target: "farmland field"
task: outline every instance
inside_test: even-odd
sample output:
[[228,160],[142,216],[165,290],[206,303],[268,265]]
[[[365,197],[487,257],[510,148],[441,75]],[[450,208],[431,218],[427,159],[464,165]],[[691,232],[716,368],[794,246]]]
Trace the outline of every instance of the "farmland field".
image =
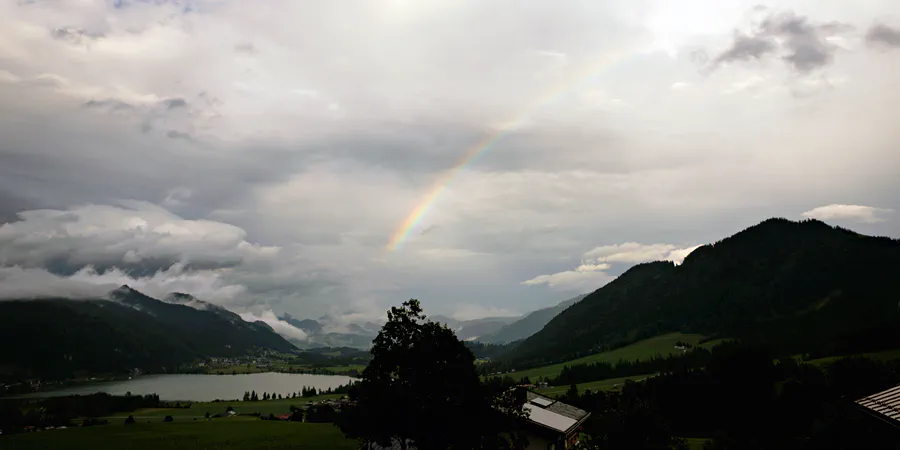
[[339,429],[330,423],[303,423],[279,421],[264,421],[253,418],[235,417],[209,421],[203,420],[179,422],[177,417],[173,423],[153,422],[125,426],[118,422],[108,425],[47,431],[0,437],[0,446],[6,450],[52,449],[57,450],[103,448],[130,450],[188,449],[195,450],[266,449],[355,450],[359,447],[358,441],[345,438]]
[[528,376],[533,382],[537,377],[554,378],[561,372],[564,366],[570,366],[578,364],[605,362],[614,364],[621,360],[630,361],[648,359],[654,356],[666,356],[680,352],[673,347],[679,341],[706,348],[710,348],[719,343],[723,342],[723,339],[712,340],[701,345],[699,342],[705,337],[698,334],[669,333],[642,340],[618,349],[587,356],[562,363],[507,373],[516,380]]
[[[620,389],[625,382],[629,380],[637,382],[654,375],[655,374],[648,374],[646,375],[639,375],[601,380],[578,384],[576,385],[580,394],[589,389],[594,392],[616,390]],[[537,393],[550,396],[556,396],[564,394],[569,388],[569,386],[554,386],[541,389],[535,389]]]
[[176,419],[182,418],[186,419],[203,418],[208,411],[212,415],[219,413],[224,413],[229,405],[239,414],[259,413],[264,415],[273,414],[277,415],[289,413],[291,405],[300,407],[311,401],[317,402],[322,400],[340,398],[341,394],[332,394],[305,398],[297,398],[248,402],[239,401],[233,402],[194,402],[190,408],[154,408],[142,409],[128,413],[119,413],[107,418],[112,422],[120,421],[129,415],[133,415],[139,422],[148,420],[153,421],[160,420],[169,414]]
[[[821,367],[829,364],[839,359],[854,356],[861,356],[884,362],[891,361],[891,360],[900,359],[900,349],[893,350],[866,353],[855,355],[833,356],[814,359],[805,362],[812,365]],[[801,356],[798,355],[794,357],[801,361]]]

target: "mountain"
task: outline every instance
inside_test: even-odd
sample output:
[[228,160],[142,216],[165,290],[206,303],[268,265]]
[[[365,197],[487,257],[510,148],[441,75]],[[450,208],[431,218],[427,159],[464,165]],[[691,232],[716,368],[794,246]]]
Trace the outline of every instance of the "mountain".
[[808,352],[829,355],[896,347],[900,339],[900,311],[897,294],[900,289],[900,241],[882,237],[870,237],[814,220],[795,222],[784,219],[770,219],[718,242],[697,248],[679,266],[665,261],[637,265],[553,318],[542,330],[523,341],[501,359],[518,367],[561,361],[625,344],[667,332],[678,331],[742,339],[767,345],[784,355]]
[[479,336],[477,340],[484,343],[499,344],[504,344],[526,338],[538,332],[552,319],[566,309],[586,297],[589,294],[583,294],[576,297],[564,301],[554,306],[537,310],[530,313],[518,320],[503,327],[495,332]]
[[206,302],[198,299],[189,294],[180,293],[174,292],[176,293],[171,293],[162,299],[163,302],[174,304],[179,304],[203,311],[209,311],[216,312],[221,314],[230,313],[227,309],[221,306]]
[[482,336],[491,334],[496,332],[505,326],[519,319],[519,317],[490,317],[468,320],[458,320],[440,315],[430,316],[429,319],[439,323],[445,324],[449,328],[454,331],[457,336],[460,340],[474,340]]
[[218,306],[206,307],[191,297],[181,294],[166,297],[185,304],[168,303],[147,296],[125,285],[111,292],[106,299],[75,300],[56,298],[28,300],[7,300],[0,303],[0,373],[51,378],[69,377],[76,373],[120,373],[131,369],[160,370],[212,356],[239,356],[263,349],[288,352],[296,348],[262,322],[250,323],[242,320],[238,315]]
[[[361,324],[356,323],[344,324],[328,315],[322,316],[317,319],[300,319],[288,314],[283,314],[278,318],[306,332],[309,338],[305,341],[290,341],[301,348],[306,349],[317,347],[350,347],[360,349],[370,349],[372,341],[381,329],[381,324],[369,321]],[[458,320],[436,314],[429,319],[445,324],[454,331],[459,339],[466,340],[472,340],[480,336],[494,333],[505,326],[518,319],[517,317],[492,317],[469,320]]]
[[329,316],[321,316],[319,320],[309,319],[300,319],[286,313],[278,318],[306,332],[308,336],[307,340],[303,341],[292,340],[291,342],[302,349],[311,349],[317,347],[349,347],[359,349],[369,349],[372,345],[372,341],[380,329],[380,325],[367,322],[362,325],[357,324],[339,325]]
[[285,313],[280,319],[304,331],[308,334],[313,334],[320,333],[323,329],[323,325],[312,319],[299,319],[294,317],[289,314]]

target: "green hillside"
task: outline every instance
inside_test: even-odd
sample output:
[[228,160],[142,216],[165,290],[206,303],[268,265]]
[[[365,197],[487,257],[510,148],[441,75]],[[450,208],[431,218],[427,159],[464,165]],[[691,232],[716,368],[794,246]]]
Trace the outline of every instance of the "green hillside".
[[[626,377],[621,377],[583,383],[576,384],[578,391],[583,392],[590,389],[593,392],[619,390],[628,381],[632,381],[639,382],[655,374],[645,374]],[[561,386],[552,386],[545,388],[535,390],[543,395],[554,396],[564,395],[569,390],[570,386],[565,385]]]
[[900,241],[887,238],[865,236],[813,220],[795,222],[783,219],[771,219],[716,243],[700,247],[688,256],[680,267],[665,261],[637,265],[555,317],[539,332],[525,340],[501,359],[513,366],[536,366],[570,360],[608,348],[614,348],[669,332],[676,332],[733,337],[771,346],[780,354],[810,353],[823,356],[889,349],[900,341],[900,314],[896,294],[900,289]]
[[601,362],[605,362],[613,364],[621,360],[631,361],[638,360],[645,360],[655,356],[665,356],[682,353],[674,347],[678,341],[694,345],[710,348],[720,341],[712,341],[701,345],[700,343],[704,336],[696,334],[685,334],[676,332],[662,335],[647,339],[613,350],[599,353],[560,363],[524,370],[511,372],[507,374],[517,380],[526,377],[533,381],[538,377],[551,378],[558,376],[564,366]]

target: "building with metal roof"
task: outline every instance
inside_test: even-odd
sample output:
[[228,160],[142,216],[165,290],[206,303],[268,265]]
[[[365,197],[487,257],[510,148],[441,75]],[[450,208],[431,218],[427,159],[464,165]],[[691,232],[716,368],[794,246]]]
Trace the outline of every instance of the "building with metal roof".
[[[539,394],[533,391],[523,389],[518,392],[525,391],[523,409],[529,413],[526,422],[525,433],[528,443],[526,450],[562,450],[574,448],[579,442],[579,430],[582,424],[590,417],[590,413],[581,409],[554,399]],[[366,442],[359,450],[402,450],[402,445],[398,440],[392,439],[390,446],[382,446],[374,442]],[[415,442],[407,440],[407,450],[416,450]]]
[[896,427],[900,427],[900,385],[871,395],[855,401],[855,403],[861,407],[867,412]]
[[529,443],[527,450],[560,450],[572,448],[578,444],[578,432],[582,424],[590,417],[590,413],[578,408],[539,394],[533,391],[527,391],[523,407],[528,413],[527,421],[529,425],[526,435]]

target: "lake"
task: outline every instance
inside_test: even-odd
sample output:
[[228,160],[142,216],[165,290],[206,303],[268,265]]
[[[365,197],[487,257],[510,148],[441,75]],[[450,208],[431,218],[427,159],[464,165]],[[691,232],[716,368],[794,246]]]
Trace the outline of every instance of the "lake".
[[245,391],[256,391],[261,398],[264,392],[286,395],[300,391],[304,386],[319,389],[335,388],[355,380],[349,376],[302,374],[270,373],[256,373],[237,375],[206,375],[184,374],[151,375],[139,376],[129,380],[106,382],[88,383],[50,391],[44,391],[30,394],[26,397],[47,397],[78,394],[82,395],[103,392],[113,395],[124,395],[129,392],[134,395],[158,394],[162,400],[199,401],[211,401],[217,399],[240,399]]

